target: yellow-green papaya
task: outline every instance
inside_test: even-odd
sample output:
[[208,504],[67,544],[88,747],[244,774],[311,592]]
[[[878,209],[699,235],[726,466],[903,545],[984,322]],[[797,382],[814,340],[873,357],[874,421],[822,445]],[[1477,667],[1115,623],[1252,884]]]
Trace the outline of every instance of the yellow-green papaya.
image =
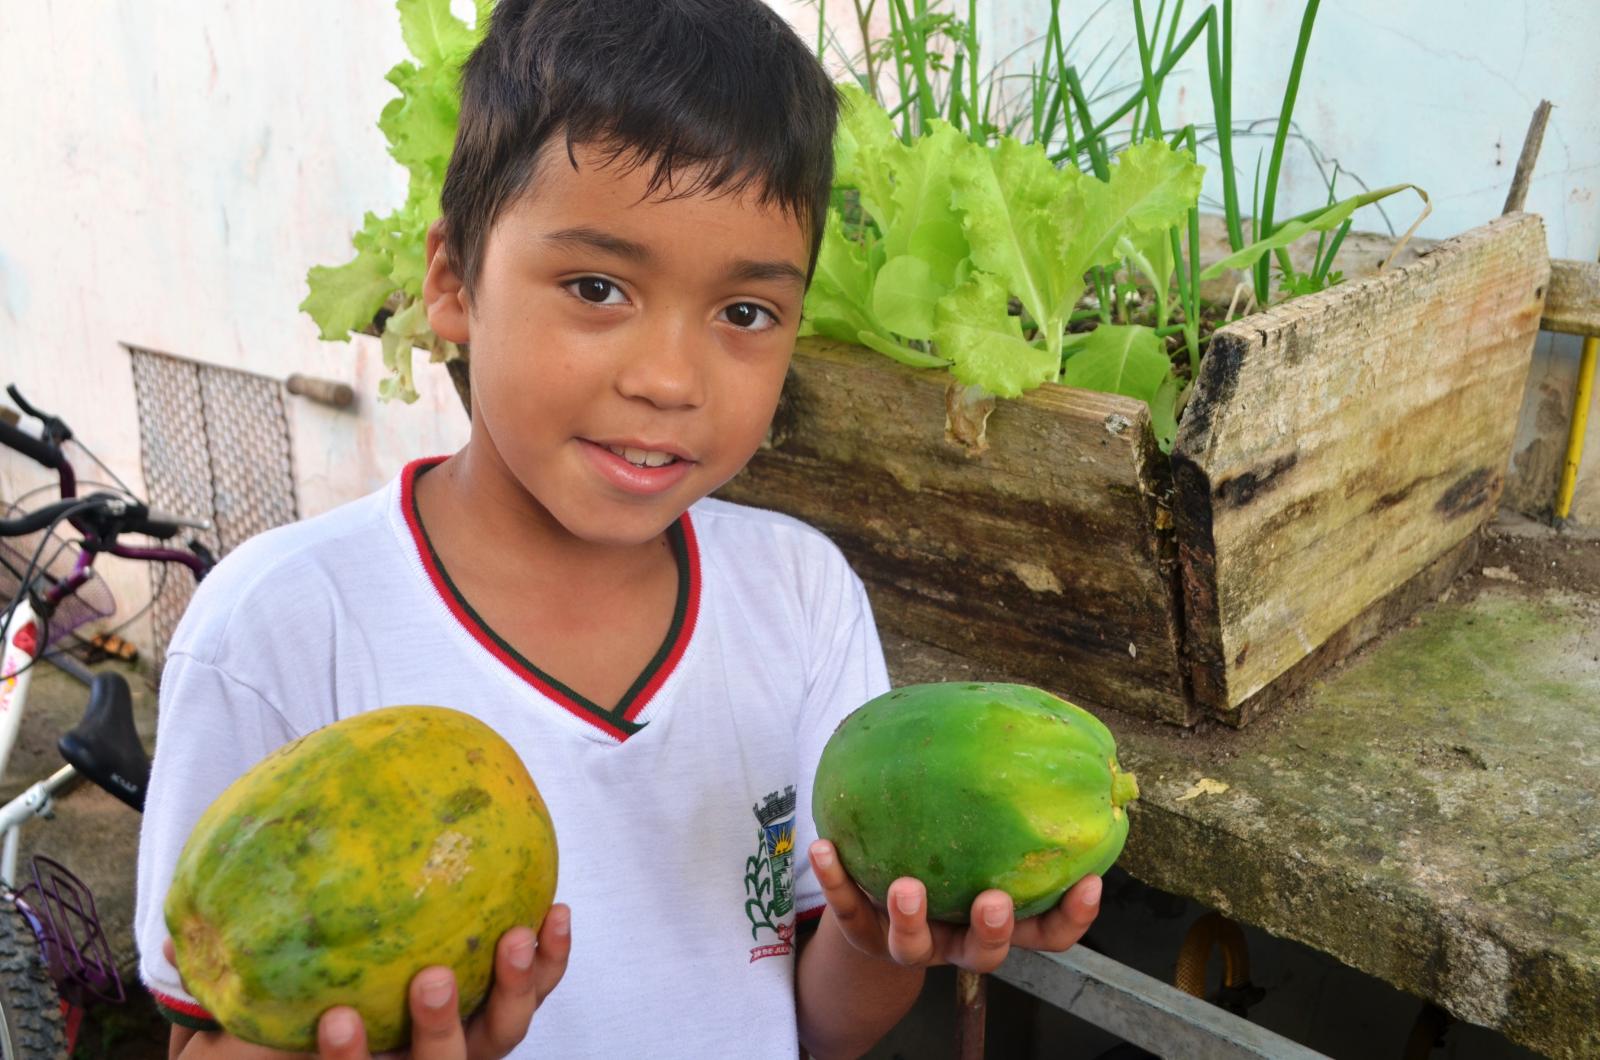
[[556,836],[545,804],[518,755],[493,729],[465,713],[440,707],[402,706],[364,712],[320,729],[277,750],[235,781],[202,815],[180,855],[163,911],[185,986],[228,1032],[247,1041],[286,1050],[314,1051],[317,1020],[332,1005],[351,1005],[362,1014],[372,1052],[397,1048],[409,1042],[408,983],[415,973],[434,963],[453,968],[464,1018],[487,996],[498,937],[516,924],[539,927],[553,900],[557,876]]
[[930,919],[966,923],[973,900],[985,889],[998,888],[1012,896],[1019,919],[1048,910],[1078,879],[1107,870],[1120,854],[1129,828],[1125,805],[1138,795],[1136,778],[1118,766],[1114,738],[1105,725],[1087,711],[1037,688],[1017,684],[952,682],[904,686],[871,700],[847,717],[829,738],[818,765],[813,792],[813,813],[820,836],[833,842],[849,876],[881,903],[894,879],[911,875],[926,885]]

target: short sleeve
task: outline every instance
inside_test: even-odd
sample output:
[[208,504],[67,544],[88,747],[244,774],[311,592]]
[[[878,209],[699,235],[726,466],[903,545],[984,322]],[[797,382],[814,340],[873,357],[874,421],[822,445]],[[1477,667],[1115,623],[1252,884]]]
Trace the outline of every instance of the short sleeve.
[[162,953],[168,935],[163,909],[178,857],[199,816],[237,778],[266,755],[299,736],[262,694],[216,667],[179,652],[168,656],[161,685],[156,747],[140,834],[134,926],[140,957],[140,977],[167,1018],[182,1025],[204,1029],[216,1026],[208,1015],[182,987],[176,971]]
[[861,582],[839,557],[832,607],[819,609],[817,638],[823,649],[813,657],[807,695],[797,739],[800,760],[796,823],[796,907],[801,920],[820,914],[825,902],[810,866],[808,851],[818,832],[810,809],[816,768],[825,744],[838,725],[855,709],[889,689],[889,676],[867,596]]

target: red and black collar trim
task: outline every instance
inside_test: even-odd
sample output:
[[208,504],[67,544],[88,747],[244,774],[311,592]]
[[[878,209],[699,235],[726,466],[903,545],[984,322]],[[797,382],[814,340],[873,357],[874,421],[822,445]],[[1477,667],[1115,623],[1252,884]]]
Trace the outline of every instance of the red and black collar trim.
[[162,993],[151,989],[150,994],[160,1014],[170,1022],[189,1029],[200,1031],[215,1031],[221,1029],[220,1024],[203,1008],[195,1003]]
[[402,510],[423,566],[444,603],[469,634],[512,671],[569,712],[620,741],[645,727],[636,720],[675,668],[692,638],[698,615],[701,579],[696,535],[687,510],[666,532],[679,568],[678,590],[672,622],[664,641],[647,666],[615,707],[607,709],[584,697],[536,667],[483,621],[450,579],[421,522],[414,489],[418,476],[445,459],[437,457],[413,461],[401,472]]

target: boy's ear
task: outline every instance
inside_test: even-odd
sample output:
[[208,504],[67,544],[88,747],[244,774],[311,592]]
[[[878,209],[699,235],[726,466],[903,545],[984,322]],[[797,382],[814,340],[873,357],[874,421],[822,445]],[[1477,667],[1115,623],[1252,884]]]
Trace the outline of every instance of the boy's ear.
[[470,342],[469,325],[470,309],[464,284],[456,271],[444,246],[442,220],[430,224],[426,238],[426,255],[427,265],[422,293],[430,328],[442,339],[460,345]]

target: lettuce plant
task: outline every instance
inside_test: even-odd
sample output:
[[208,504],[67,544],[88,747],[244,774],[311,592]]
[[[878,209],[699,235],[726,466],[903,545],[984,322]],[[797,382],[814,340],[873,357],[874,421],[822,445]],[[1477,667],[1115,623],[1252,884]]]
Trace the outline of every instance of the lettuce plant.
[[356,255],[342,266],[313,266],[307,274],[308,295],[299,307],[317,322],[322,340],[346,340],[352,331],[371,329],[382,310],[389,310],[381,331],[384,366],[390,374],[379,385],[380,398],[416,401],[412,363],[415,348],[427,349],[435,362],[456,358],[460,351],[431,332],[420,300],[427,228],[440,214],[440,193],[455,137],[460,107],[458,84],[460,69],[485,27],[494,0],[476,0],[475,27],[469,27],[451,13],[448,0],[397,0],[403,39],[414,60],[401,61],[388,72],[387,79],[401,94],[385,106],[377,122],[388,141],[390,155],[410,173],[405,204],[383,217],[367,212],[361,229],[352,236]]
[[[1001,136],[993,146],[973,141],[937,118],[909,145],[898,138],[888,115],[863,89],[845,85],[846,106],[838,140],[836,185],[856,191],[860,215],[848,225],[839,211],[833,211],[806,306],[807,326],[812,332],[862,344],[913,367],[945,367],[964,385],[988,395],[1014,397],[1045,382],[1067,381],[1153,402],[1176,393],[1164,344],[1151,329],[1108,325],[1087,334],[1068,336],[1068,323],[1086,288],[1085,274],[1094,267],[1114,265],[1144,244],[1161,246],[1198,197],[1203,171],[1189,153],[1149,139],[1120,153],[1104,179],[1052,164],[1043,147]],[[1159,423],[1173,418],[1171,407],[1152,410]]]

